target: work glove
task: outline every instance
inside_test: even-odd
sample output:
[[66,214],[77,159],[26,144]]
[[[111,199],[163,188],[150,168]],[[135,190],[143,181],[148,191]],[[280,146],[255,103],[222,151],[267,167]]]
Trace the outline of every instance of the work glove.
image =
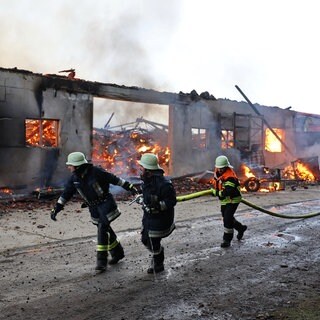
[[57,202],[55,206],[51,211],[51,216],[50,214],[51,219],[55,221],[57,220],[56,217],[58,213],[62,210],[63,210],[64,206],[61,204]]
[[132,187],[130,190],[130,191],[133,195],[137,195],[139,192],[137,188],[133,186]]
[[159,203],[159,207],[156,208],[152,207],[147,206],[149,205],[143,204],[142,206],[142,210],[143,209],[145,213],[152,214],[157,214],[161,213],[161,208]]
[[[160,202],[156,201],[158,202],[154,202],[147,204],[143,203],[142,205],[142,209],[143,209],[145,213],[157,214],[158,213],[161,211],[161,206]],[[163,200],[163,205],[165,208],[165,204]]]
[[211,188],[212,194],[212,196],[215,196],[213,197],[217,196],[217,192],[218,193],[216,189]]
[[[151,194],[147,197],[146,202],[148,204],[144,204],[143,208],[145,212],[150,213],[159,213],[159,211],[161,211],[163,205],[163,209],[165,209],[166,206],[163,200],[160,202],[158,196],[153,194]],[[161,202],[162,202],[162,206],[161,207]]]
[[132,184],[127,181],[126,180],[122,187],[126,190],[130,192],[131,192],[132,195],[137,195],[139,193],[136,187]]
[[217,197],[221,200],[222,198],[223,200],[223,197],[222,190],[219,190],[221,191],[211,188],[212,194],[212,196]]

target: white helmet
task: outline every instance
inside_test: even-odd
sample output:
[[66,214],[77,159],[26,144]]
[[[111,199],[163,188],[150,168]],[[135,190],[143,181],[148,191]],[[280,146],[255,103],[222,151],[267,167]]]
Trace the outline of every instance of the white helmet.
[[159,165],[158,161],[158,157],[155,154],[151,153],[145,153],[145,155],[144,153],[139,161],[138,159],[138,163],[144,168],[150,170],[159,170],[157,169],[163,170]]
[[215,161],[215,167],[218,168],[222,168],[226,167],[233,168],[230,164],[230,163],[227,157],[222,155],[220,156],[218,156]]
[[79,166],[83,164],[88,163],[85,156],[82,152],[74,152],[69,154],[67,160],[66,165],[77,166]]

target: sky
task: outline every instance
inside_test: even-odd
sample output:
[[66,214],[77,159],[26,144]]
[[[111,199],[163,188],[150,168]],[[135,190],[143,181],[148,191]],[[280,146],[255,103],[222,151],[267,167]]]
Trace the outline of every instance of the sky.
[[[253,103],[311,113],[320,114],[319,101],[320,50],[318,42],[320,26],[317,0],[223,0],[54,0],[1,0],[0,15],[1,40],[0,45],[0,67],[22,69],[44,74],[58,74],[63,69],[76,68],[76,77],[86,80],[130,86],[136,86],[161,91],[190,93],[193,89],[200,93],[207,91],[215,97],[239,101],[245,101],[235,86],[239,87]],[[102,128],[113,112],[116,112],[109,125],[116,125],[129,122],[141,116],[152,121],[163,123],[167,120],[167,107],[141,106],[98,99],[95,102],[94,126]]]

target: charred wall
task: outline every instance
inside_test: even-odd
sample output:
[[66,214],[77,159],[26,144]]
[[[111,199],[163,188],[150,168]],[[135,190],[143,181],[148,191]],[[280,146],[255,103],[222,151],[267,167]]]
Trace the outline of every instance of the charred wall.
[[[242,161],[241,142],[245,140],[245,135],[248,140],[248,149],[258,143],[264,158],[264,165],[270,167],[282,167],[298,157],[302,157],[305,151],[301,146],[307,146],[314,137],[319,137],[319,133],[314,133],[308,134],[309,139],[297,139],[297,137],[307,136],[306,132],[296,133],[300,130],[296,120],[298,113],[290,110],[286,110],[275,107],[270,107],[255,105],[259,113],[252,109],[248,103],[233,101],[225,99],[209,100],[199,99],[199,101],[191,103],[187,108],[183,106],[176,105],[172,106],[171,123],[171,136],[173,172],[176,174],[183,174],[205,170],[212,170],[215,157],[220,154],[224,154],[228,156],[235,167],[239,167]],[[271,128],[283,129],[284,135],[282,139],[283,147],[281,152],[270,152],[264,149],[265,137],[265,131],[269,124]],[[230,123],[230,128],[235,129],[235,138],[234,147],[225,149],[221,149],[221,131],[223,128],[222,119],[226,119],[225,123]],[[201,149],[192,147],[192,139],[191,132],[194,127],[207,129],[207,144],[205,148]],[[244,115],[251,121],[249,126],[244,122],[239,121],[235,124],[236,115]],[[255,122],[259,122],[258,127],[252,127]],[[299,116],[305,118],[305,116]]]
[[[43,87],[43,77],[30,73],[18,73],[1,70],[0,75],[0,148],[1,152],[0,163],[0,188],[6,187],[14,189],[32,189],[40,187],[61,186],[64,182],[67,173],[65,163],[67,154],[78,149],[91,156],[91,142],[93,107],[93,98],[90,94],[74,93]],[[26,119],[55,120],[58,125],[57,132],[57,146],[40,145],[31,145],[26,143]]]
[[[286,162],[288,162],[295,157],[296,151],[296,146],[294,136],[294,118],[295,112],[281,109],[277,107],[269,107],[258,105],[255,106],[259,114],[245,102],[239,102],[223,99],[219,99],[216,103],[215,111],[221,114],[229,114],[230,118],[234,114],[250,115],[252,117],[261,116],[261,121],[255,129],[251,127],[246,128],[242,133],[247,134],[251,129],[248,148],[260,141],[260,149],[263,153],[264,157],[265,165],[271,167],[277,166]],[[284,133],[283,142],[284,143],[282,152],[269,152],[264,149],[265,137],[265,131],[268,125],[272,128],[283,129]],[[238,130],[236,139],[241,141],[241,137]],[[260,140],[255,140],[259,134],[261,138]],[[252,122],[257,122],[259,118],[255,118]],[[237,149],[240,146],[236,145]]]
[[[99,83],[50,75],[45,76],[28,72],[0,68],[0,148],[1,152],[0,163],[0,187],[12,187],[31,188],[51,186],[61,186],[64,181],[66,172],[65,161],[68,153],[77,150],[82,151],[90,158],[92,149],[93,97],[99,97],[107,99],[157,104],[169,106],[168,145],[171,151],[170,170],[169,175],[176,176],[213,169],[216,156],[223,154],[227,155],[234,166],[239,166],[242,161],[242,146],[250,149],[253,145],[261,144],[265,165],[271,167],[276,167],[303,156],[307,147],[311,146],[314,136],[319,140],[320,118],[274,107],[255,105],[259,114],[247,103],[215,98],[207,93],[199,95],[194,92],[189,94],[162,92],[135,87],[129,87]],[[59,125],[57,147],[26,145],[26,119],[50,119],[58,121]],[[280,152],[270,152],[263,149],[265,128],[269,125],[273,128],[283,129],[285,133],[283,140],[287,146]],[[235,129],[233,147],[222,148],[222,129]],[[307,133],[313,131],[313,137],[307,139]],[[259,123],[255,128],[254,123]]]
[[[205,101],[200,100],[200,101],[193,102],[187,107],[179,105],[172,105],[170,112],[169,135],[170,139],[171,153],[172,171],[175,175],[179,175],[211,169],[215,158],[220,152],[219,128],[217,126],[217,115],[209,109]],[[196,129],[205,130],[205,146],[193,143],[192,130],[198,130]]]

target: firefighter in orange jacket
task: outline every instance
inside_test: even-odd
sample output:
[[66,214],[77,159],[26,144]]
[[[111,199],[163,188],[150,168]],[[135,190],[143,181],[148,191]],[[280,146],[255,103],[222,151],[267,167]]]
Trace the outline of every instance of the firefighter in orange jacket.
[[240,183],[237,176],[229,162],[228,157],[221,155],[216,158],[215,163],[215,173],[214,188],[212,189],[213,195],[219,197],[221,205],[221,211],[223,219],[224,231],[223,238],[223,242],[221,243],[221,247],[224,248],[230,247],[234,234],[234,229],[238,232],[237,237],[238,240],[241,240],[248,226],[242,224],[234,218],[234,215],[242,198],[240,187]]

